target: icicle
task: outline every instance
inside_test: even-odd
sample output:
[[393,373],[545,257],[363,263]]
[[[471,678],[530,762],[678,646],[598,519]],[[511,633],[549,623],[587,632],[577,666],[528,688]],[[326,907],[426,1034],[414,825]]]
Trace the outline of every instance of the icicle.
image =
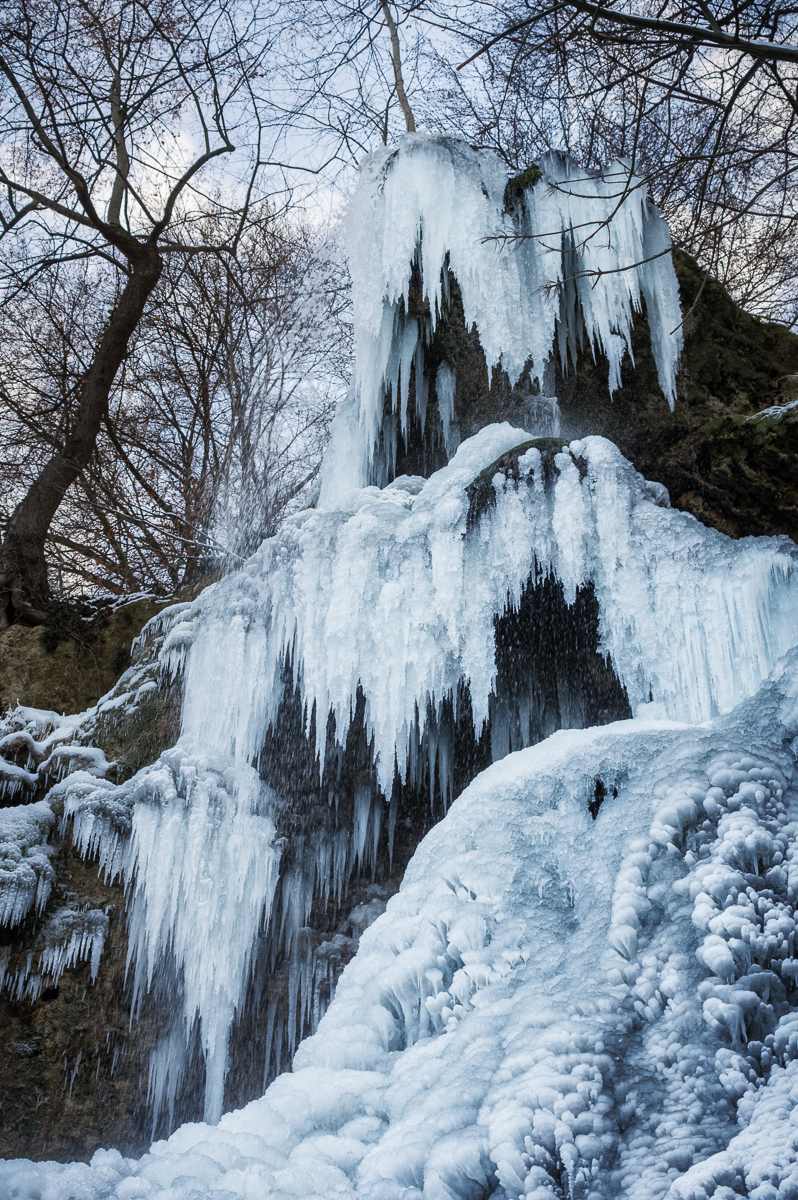
[[365,867],[364,851],[365,851],[371,805],[372,790],[369,785],[356,787],[354,797],[354,826],[353,839],[355,860],[361,870]]
[[[224,777],[178,749],[164,754],[159,779],[152,780],[147,801],[142,798],[134,808],[130,857],[129,960],[135,959],[135,1003],[151,988],[160,962],[170,954],[182,978],[185,1043],[197,1019],[206,1063],[205,1119],[213,1123],[221,1117],[229,1032],[246,983],[255,936],[270,907],[277,880],[278,851],[273,845],[274,827],[267,814],[269,794],[250,767]],[[164,1067],[175,1077],[172,1048],[164,1060],[156,1059],[152,1065],[153,1094],[162,1095],[165,1087],[159,1076]]]
[[[621,160],[600,174],[587,173],[566,155],[550,153],[541,160],[542,178],[509,213],[505,207],[506,169],[493,152],[476,150],[453,139],[407,135],[392,149],[377,152],[365,159],[349,216],[349,260],[352,273],[357,373],[352,400],[359,429],[347,405],[336,419],[344,436],[333,436],[323,473],[321,504],[337,508],[355,488],[376,480],[368,467],[380,442],[385,397],[389,392],[405,432],[410,361],[417,352],[417,390],[422,411],[426,398],[419,368],[423,336],[418,318],[407,315],[411,269],[416,264],[423,298],[429,302],[431,327],[444,310],[449,270],[460,286],[466,326],[476,325],[490,371],[499,361],[514,384],[527,362],[544,392],[550,385],[550,362],[556,345],[562,360],[574,356],[583,336],[609,359],[611,392],[620,385],[620,361],[631,349],[631,318],[646,301],[653,350],[663,392],[672,407],[675,397],[675,371],[682,341],[679,299],[667,227],[645,196],[644,185]],[[495,238],[523,236],[510,253],[497,251]]]
[[441,363],[436,376],[435,389],[438,405],[438,409],[443,428],[444,442],[448,458],[452,458],[460,441],[459,432],[454,419],[455,381],[455,371],[446,363]]

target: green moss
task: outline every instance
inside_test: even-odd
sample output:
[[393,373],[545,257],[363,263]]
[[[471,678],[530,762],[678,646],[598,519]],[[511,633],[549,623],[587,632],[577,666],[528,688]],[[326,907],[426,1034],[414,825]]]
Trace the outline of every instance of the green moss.
[[163,607],[166,601],[140,600],[113,611],[108,607],[97,608],[80,602],[54,605],[46,627],[33,628],[14,625],[0,636],[0,712],[19,703],[34,707],[72,713],[86,710],[111,688],[130,661],[131,644],[145,623]]
[[519,190],[524,190],[529,187],[535,185],[542,177],[543,173],[541,169],[537,164],[533,163],[522,172],[509,180],[509,186]]
[[509,179],[505,187],[504,198],[505,209],[509,209],[521,201],[527,189],[536,185],[542,177],[543,173],[540,167],[533,163],[520,173]]

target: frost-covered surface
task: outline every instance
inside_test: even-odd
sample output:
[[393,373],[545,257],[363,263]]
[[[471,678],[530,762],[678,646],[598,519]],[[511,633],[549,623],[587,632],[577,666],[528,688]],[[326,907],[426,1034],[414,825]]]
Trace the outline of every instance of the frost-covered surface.
[[[348,255],[353,284],[356,373],[350,400],[340,407],[324,469],[320,503],[328,507],[343,502],[348,491],[370,481],[370,462],[382,428],[384,398],[389,390],[402,427],[406,431],[410,368],[415,365],[417,415],[423,427],[429,384],[423,373],[424,345],[447,304],[448,270],[456,277],[462,293],[466,327],[476,324],[489,369],[500,362],[514,384],[529,359],[543,391],[554,352],[565,362],[585,334],[593,351],[608,356],[610,390],[620,386],[620,364],[630,345],[631,318],[645,300],[661,387],[672,406],[675,395],[675,370],[681,346],[681,314],[667,226],[646,198],[645,188],[624,163],[614,163],[600,175],[587,174],[572,160],[552,152],[541,161],[542,179],[524,192],[523,203],[505,207],[506,167],[493,152],[476,150],[455,139],[407,135],[395,147],[374,153],[365,160],[348,218]],[[454,384],[449,367],[435,385],[448,453]],[[408,304],[411,264],[416,260],[420,271],[422,295],[429,300],[429,316],[411,315]],[[508,249],[494,239],[523,237]]]
[[[798,1028],[795,959],[798,814],[793,740],[798,732],[798,653],[793,653],[756,695],[728,715],[695,727],[660,721],[621,722],[598,730],[563,731],[490,767],[465,791],[419,847],[399,893],[365,934],[317,1034],[301,1045],[291,1074],[281,1076],[260,1099],[216,1125],[186,1125],[137,1162],[101,1150],[90,1164],[0,1164],[0,1185],[11,1200],[231,1197],[359,1197],[377,1200],[587,1197],[692,1200],[750,1195],[762,1200],[791,1196],[798,1155],[794,1130]],[[595,822],[587,809],[598,778],[608,789]]]
[[[109,766],[102,751],[97,747],[72,744],[87,714],[63,716],[52,711],[18,706],[0,720],[0,799],[23,792],[47,777],[57,779],[79,767],[97,776],[104,776]],[[13,761],[13,757],[22,758],[22,763]]]
[[26,999],[33,1001],[38,998],[45,986],[56,986],[63,972],[83,960],[89,960],[91,983],[96,979],[109,926],[109,917],[103,910],[62,907],[53,912],[45,921],[30,949],[20,955],[15,966],[10,965],[10,946],[0,953],[0,990],[4,990],[16,1001]]
[[780,420],[785,415],[798,409],[798,400],[781,405],[770,406],[746,418],[749,421],[764,419]]
[[52,849],[48,843],[55,823],[55,818],[49,803],[44,800],[32,804],[0,808],[0,926],[19,924],[33,908],[40,913],[48,899],[54,878],[54,873],[51,862]]

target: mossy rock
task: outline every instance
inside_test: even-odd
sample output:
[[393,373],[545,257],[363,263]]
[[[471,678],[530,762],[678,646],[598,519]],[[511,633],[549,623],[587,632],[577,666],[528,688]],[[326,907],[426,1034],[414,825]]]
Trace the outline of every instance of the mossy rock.
[[781,325],[765,322],[739,309],[716,280],[707,279],[694,260],[676,250],[674,259],[685,317],[685,346],[677,381],[677,399],[672,413],[658,384],[645,313],[635,321],[632,339],[634,365],[627,355],[621,369],[621,389],[609,397],[607,362],[593,362],[589,352],[581,353],[576,372],[560,373],[555,384],[562,415],[562,433],[569,438],[598,434],[610,439],[646,478],[665,484],[674,507],[693,513],[699,520],[733,537],[785,534],[798,542],[798,417],[787,411],[777,418],[746,419],[771,406],[782,406],[798,395],[798,337]]
[[534,187],[544,175],[538,164],[533,163],[520,173],[509,179],[505,187],[504,198],[505,207],[508,211],[523,201],[524,194],[529,187]]
[[100,609],[91,619],[83,620],[79,608],[63,605],[55,610],[51,622],[43,627],[13,626],[0,635],[0,713],[18,704],[65,713],[81,712],[95,704],[113,685],[130,663],[131,646],[146,622],[169,602],[142,598],[113,611]]

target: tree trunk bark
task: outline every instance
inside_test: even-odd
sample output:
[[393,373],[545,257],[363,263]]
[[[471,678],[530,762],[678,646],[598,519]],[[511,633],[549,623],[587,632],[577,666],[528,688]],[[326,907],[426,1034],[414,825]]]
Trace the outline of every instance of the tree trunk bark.
[[76,419],[63,447],[48,460],[11,516],[5,538],[0,548],[0,632],[15,622],[31,625],[45,623],[50,592],[44,547],[51,523],[67,490],[87,466],[94,451],[114,380],[148,300],[160,277],[163,262],[155,244],[146,244],[133,264],[133,271],[106,326],[83,386]]

